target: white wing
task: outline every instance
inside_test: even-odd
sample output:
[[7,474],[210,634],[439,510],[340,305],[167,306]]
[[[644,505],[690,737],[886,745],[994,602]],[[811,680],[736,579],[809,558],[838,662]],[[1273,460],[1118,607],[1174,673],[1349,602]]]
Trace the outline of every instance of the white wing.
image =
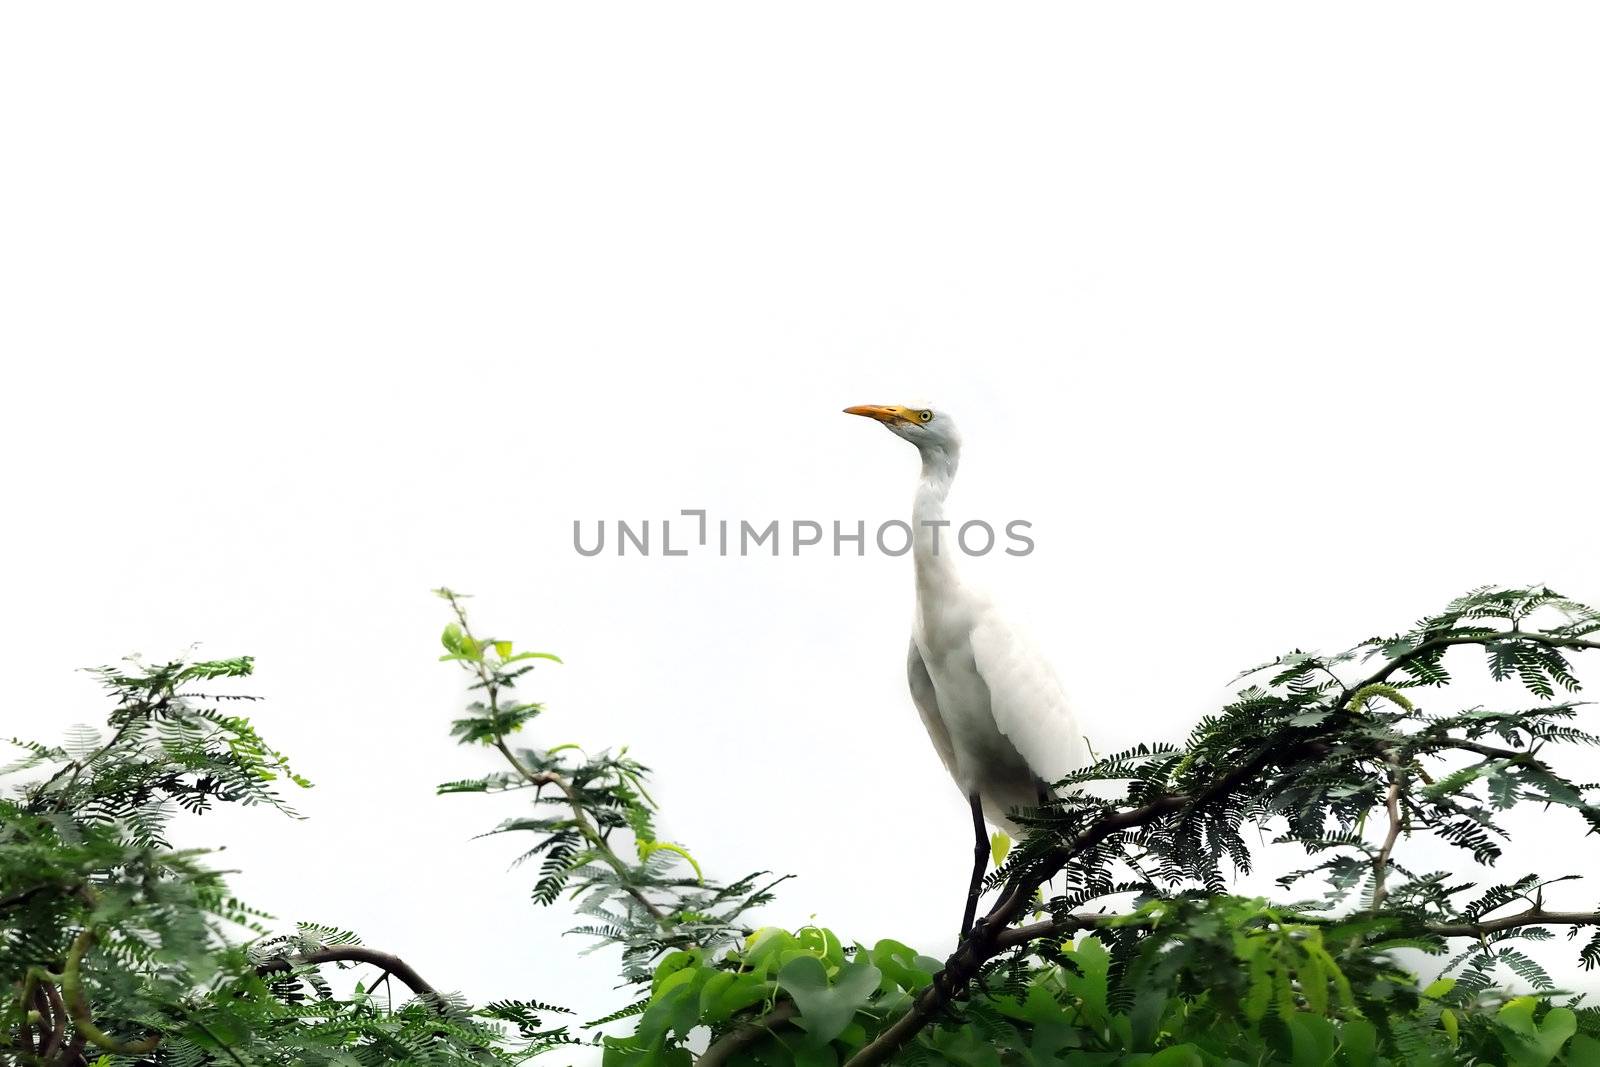
[[980,611],[971,632],[973,656],[978,672],[989,689],[992,714],[996,725],[1039,778],[1050,783],[1087,764],[1087,747],[1056,676],[1048,662],[1021,633],[1008,625],[987,603]]
[[936,751],[947,770],[953,778],[957,775],[951,738],[939,712],[935,689],[931,678],[913,637],[910,643],[907,664],[908,681],[912,698]]

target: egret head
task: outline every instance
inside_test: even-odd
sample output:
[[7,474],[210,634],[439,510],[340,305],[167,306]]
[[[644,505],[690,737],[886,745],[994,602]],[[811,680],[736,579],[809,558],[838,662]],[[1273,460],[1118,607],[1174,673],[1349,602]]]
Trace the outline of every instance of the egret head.
[[934,408],[875,405],[861,405],[844,409],[845,413],[863,416],[877,420],[893,433],[914,444],[924,453],[943,453],[954,456],[959,450],[960,438],[953,421],[948,414]]

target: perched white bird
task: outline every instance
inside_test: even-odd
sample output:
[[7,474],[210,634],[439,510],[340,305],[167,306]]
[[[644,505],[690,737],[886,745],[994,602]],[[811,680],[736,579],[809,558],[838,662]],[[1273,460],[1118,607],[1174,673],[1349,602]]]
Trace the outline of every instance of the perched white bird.
[[1048,795],[1048,784],[1087,763],[1087,750],[1052,667],[1002,617],[986,596],[963,583],[955,565],[958,526],[945,519],[945,503],[958,466],[961,440],[949,415],[935,409],[869,405],[846,408],[846,413],[872,418],[919,449],[922,465],[912,518],[916,603],[907,667],[911,695],[940,759],[971,805],[975,837],[973,873],[962,925],[963,936],[971,928],[989,848],[984,818],[1014,835],[1019,831],[1007,812],[1035,807]]

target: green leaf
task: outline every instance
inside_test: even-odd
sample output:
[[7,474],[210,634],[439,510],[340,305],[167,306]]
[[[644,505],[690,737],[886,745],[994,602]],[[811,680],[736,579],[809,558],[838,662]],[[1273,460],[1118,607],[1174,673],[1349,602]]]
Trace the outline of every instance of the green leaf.
[[913,949],[899,942],[883,938],[867,953],[872,963],[878,967],[886,982],[908,992],[917,992],[931,984],[938,965],[931,970],[924,965],[929,962],[926,957],[919,957]]
[[1569,1009],[1557,1007],[1549,1010],[1541,1022],[1535,1022],[1533,1015],[1538,1002],[1535,997],[1525,996],[1512,999],[1495,1015],[1495,1023],[1516,1067],[1547,1067],[1559,1053],[1563,1045],[1576,1033],[1577,1025],[1576,1015]]
[[454,621],[446,625],[441,635],[441,643],[452,655],[461,656],[466,654],[464,641],[465,635],[460,625]]
[[1337,1036],[1332,1023],[1322,1016],[1303,1013],[1296,1013],[1288,1017],[1293,1053],[1293,1067],[1323,1067],[1331,1062],[1338,1046]]
[[666,981],[681,971],[699,967],[702,954],[697,950],[679,950],[671,953],[662,959],[655,969],[652,984],[652,996],[659,996]]
[[746,946],[742,957],[745,966],[758,974],[765,976],[781,965],[781,957],[795,946],[795,939],[786,931],[776,927],[764,927],[755,931],[746,938]]
[[1203,1067],[1205,1062],[1196,1046],[1187,1043],[1179,1045],[1175,1045],[1154,1054],[1144,1061],[1144,1067]]
[[557,655],[548,653],[525,651],[502,659],[502,665],[530,659],[541,659],[551,661],[559,664],[564,662]]
[[689,863],[695,873],[697,880],[703,882],[704,876],[699,864],[688,851],[681,846],[672,843],[653,841],[641,841],[636,845],[641,862],[652,854],[662,851],[666,851],[679,856]]
[[824,1043],[816,1045],[799,1045],[792,1050],[795,1067],[837,1067],[839,1062],[838,1057],[830,1045]]
[[765,999],[771,990],[771,985],[752,974],[722,971],[714,974],[705,982],[700,995],[700,1011],[701,1021],[708,1024],[722,1022],[736,1013]]
[[1378,1035],[1375,1025],[1365,1019],[1350,1019],[1340,1025],[1340,1056],[1344,1067],[1372,1067],[1376,1063]]
[[1109,968],[1109,954],[1096,937],[1083,938],[1068,954],[1082,974],[1063,973],[1062,982],[1069,992],[1081,1000],[1083,1013],[1094,1026],[1106,1026],[1110,1020],[1107,979]]
[[1600,1041],[1586,1034],[1578,1034],[1573,1038],[1565,1058],[1569,1067],[1600,1067]]
[[779,984],[793,999],[800,1011],[799,1023],[816,1041],[825,1042],[835,1039],[851,1021],[858,1010],[867,1004],[879,985],[881,974],[871,963],[858,960],[840,969],[831,985],[823,961],[811,956],[800,956],[788,962],[778,973]]
[[995,832],[991,837],[990,847],[991,857],[996,868],[1001,867],[1012,846],[1012,839],[1003,832]]

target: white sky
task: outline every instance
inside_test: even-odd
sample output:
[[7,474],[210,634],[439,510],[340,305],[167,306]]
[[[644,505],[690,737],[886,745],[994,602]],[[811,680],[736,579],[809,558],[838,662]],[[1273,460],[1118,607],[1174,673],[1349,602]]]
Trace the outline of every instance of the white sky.
[[[552,708],[532,740],[628,745],[656,770],[664,832],[725,878],[759,866],[796,874],[768,919],[942,949],[952,937],[968,859],[965,816],[912,711],[901,672],[912,595],[906,558],[578,558],[570,523],[709,508],[713,518],[886,520],[908,511],[915,454],[843,405],[931,401],[958,417],[968,444],[953,510],[1034,523],[1037,552],[968,564],[1050,652],[1098,749],[1182,734],[1243,667],[1294,646],[1332,648],[1402,626],[1472,585],[1540,581],[1600,601],[1594,481],[1600,149],[1599,9],[1583,4],[870,4],[474,5],[321,3],[8,6],[0,17],[0,344],[8,355],[4,394],[8,709],[0,731],[48,738],[106,711],[79,665],[183,649],[258,655],[259,727],[316,781],[299,824],[256,811],[187,828],[188,840],[225,843],[240,895],[282,917],[353,926],[445,988],[562,1001],[592,1016],[620,1004],[607,954],[575,961],[565,916],[529,905],[533,871],[505,872],[518,840],[470,841],[518,803],[432,796],[432,785],[490,766],[446,737],[464,696],[438,650],[441,582],[472,593],[481,627],[566,657],[527,688]],[[1504,873],[1600,866],[1575,818],[1537,819]],[[1592,885],[1559,902],[1592,906]]]

